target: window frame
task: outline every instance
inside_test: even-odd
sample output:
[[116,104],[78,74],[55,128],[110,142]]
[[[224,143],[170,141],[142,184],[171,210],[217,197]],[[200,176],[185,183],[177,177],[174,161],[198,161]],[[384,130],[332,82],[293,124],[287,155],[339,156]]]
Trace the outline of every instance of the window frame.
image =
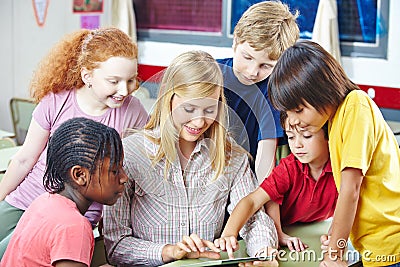
[[[232,0],[222,0],[222,18],[221,33],[211,32],[190,31],[180,30],[141,29],[137,29],[137,37],[139,41],[167,42],[180,44],[199,45],[219,47],[228,47],[232,46],[233,36],[230,28]],[[340,41],[341,56],[355,57],[376,58],[387,59],[388,36],[389,28],[389,0],[377,0],[377,22],[382,30],[377,32],[375,43],[350,42]]]
[[377,31],[376,36],[376,43],[350,42],[340,42],[341,52],[342,56],[357,57],[376,58],[387,59],[388,36],[389,32],[389,0],[377,0],[377,26],[384,30]]
[[222,22],[221,33],[211,32],[190,31],[180,30],[173,30],[151,29],[137,29],[137,37],[139,41],[171,42],[172,43],[184,44],[199,45],[213,46],[222,47],[228,47],[232,45],[232,41],[233,35],[229,34],[228,23],[230,21],[231,5],[231,0],[222,0]]

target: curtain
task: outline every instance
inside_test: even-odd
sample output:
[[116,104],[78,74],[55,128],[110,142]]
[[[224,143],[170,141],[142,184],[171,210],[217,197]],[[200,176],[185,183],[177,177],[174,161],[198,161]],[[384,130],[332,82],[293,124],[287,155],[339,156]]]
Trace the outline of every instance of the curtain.
[[314,25],[312,37],[312,41],[313,41],[319,44],[326,50],[341,64],[340,42],[339,38],[338,19],[337,4],[336,0],[320,0]]
[[132,39],[135,43],[137,41],[136,24],[135,17],[132,0],[112,0],[112,25],[118,28],[128,34]]

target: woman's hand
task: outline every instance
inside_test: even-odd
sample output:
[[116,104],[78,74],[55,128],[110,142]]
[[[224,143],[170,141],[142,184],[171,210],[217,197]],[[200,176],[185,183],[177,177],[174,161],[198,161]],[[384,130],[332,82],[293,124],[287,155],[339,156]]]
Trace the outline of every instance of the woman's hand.
[[214,245],[222,250],[227,252],[229,258],[232,259],[234,258],[233,252],[234,252],[239,249],[239,245],[236,237],[234,236],[228,236],[226,237],[222,237],[218,239],[214,240]]
[[303,243],[298,237],[293,237],[286,234],[282,232],[281,234],[278,234],[279,244],[281,246],[287,246],[290,251],[302,251],[309,247],[308,246],[308,245]]
[[213,242],[206,240],[201,239],[200,237],[195,234],[191,234],[190,236],[183,236],[182,240],[174,245],[167,245],[163,247],[162,254],[162,258],[164,263],[165,263],[186,258],[199,258],[201,257],[213,259],[217,259],[221,258],[219,252],[221,251],[215,246]]

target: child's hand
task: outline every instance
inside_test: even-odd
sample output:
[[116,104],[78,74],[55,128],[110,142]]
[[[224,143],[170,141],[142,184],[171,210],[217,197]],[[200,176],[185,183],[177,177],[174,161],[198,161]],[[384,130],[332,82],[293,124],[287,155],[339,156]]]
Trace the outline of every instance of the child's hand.
[[236,237],[234,236],[229,236],[227,237],[222,237],[214,241],[214,245],[218,248],[219,248],[223,251],[227,251],[228,256],[230,259],[234,259],[233,252],[240,248]]
[[164,263],[185,258],[199,258],[201,257],[213,259],[220,259],[220,253],[219,255],[220,250],[215,246],[213,242],[199,238],[199,236],[195,234],[191,234],[190,236],[184,236],[181,241],[173,245],[167,245],[163,248],[162,255]]
[[282,232],[282,233],[278,235],[279,243],[279,245],[283,246],[287,246],[290,251],[302,251],[309,247],[308,246],[308,245],[303,243],[298,237],[292,237]]
[[319,267],[346,267],[348,266],[346,262],[342,260],[338,259],[336,260],[332,260],[329,256],[325,256],[328,254],[325,254],[324,259],[319,265]]
[[[338,257],[331,257],[333,256],[329,254],[331,253],[324,253],[324,259],[320,264],[319,266],[322,267],[333,267],[348,266],[346,262]],[[330,235],[323,235],[320,237],[321,247],[321,248],[323,252],[327,252],[329,249],[329,244],[331,237]]]
[[330,236],[326,235],[322,235],[320,238],[321,246],[321,250],[323,251],[327,251],[328,249],[329,244],[330,240]]

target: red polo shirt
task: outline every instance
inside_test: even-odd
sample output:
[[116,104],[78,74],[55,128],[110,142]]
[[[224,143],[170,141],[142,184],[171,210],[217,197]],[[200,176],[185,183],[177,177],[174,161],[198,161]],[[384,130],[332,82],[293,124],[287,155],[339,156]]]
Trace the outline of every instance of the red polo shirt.
[[308,164],[303,164],[295,158],[293,154],[282,159],[279,164],[263,182],[260,186],[264,189],[271,199],[280,205],[281,225],[289,225],[298,222],[306,222],[321,221],[333,216],[337,200],[338,194],[333,177],[330,160],[326,164],[318,180],[316,180],[309,175],[309,168]]

